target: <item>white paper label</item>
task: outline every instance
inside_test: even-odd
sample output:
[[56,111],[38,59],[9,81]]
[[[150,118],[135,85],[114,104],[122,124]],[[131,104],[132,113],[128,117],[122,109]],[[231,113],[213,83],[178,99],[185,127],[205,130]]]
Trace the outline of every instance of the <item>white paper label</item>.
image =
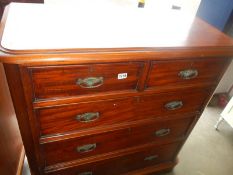
[[126,79],[127,77],[127,73],[119,73],[118,75],[118,79]]

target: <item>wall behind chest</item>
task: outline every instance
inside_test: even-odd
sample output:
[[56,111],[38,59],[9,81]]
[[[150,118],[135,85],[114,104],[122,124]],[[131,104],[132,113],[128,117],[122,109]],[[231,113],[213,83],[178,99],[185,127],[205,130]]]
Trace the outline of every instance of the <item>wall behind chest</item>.
[[2,15],[4,11],[5,6],[12,2],[28,3],[42,3],[45,1],[43,0],[1,0],[0,3],[0,20],[2,17]]
[[198,16],[205,20],[207,22],[214,26],[220,30],[223,31],[224,28],[231,14],[233,7],[233,1],[231,0],[202,0],[198,10],[197,15]]

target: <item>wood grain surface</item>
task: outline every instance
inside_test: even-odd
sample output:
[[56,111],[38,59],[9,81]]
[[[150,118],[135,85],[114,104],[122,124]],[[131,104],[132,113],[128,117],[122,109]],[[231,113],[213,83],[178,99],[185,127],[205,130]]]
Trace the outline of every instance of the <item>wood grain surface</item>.
[[1,136],[0,145],[0,174],[4,174],[15,175],[19,172],[16,172],[21,169],[23,165],[20,161],[24,156],[24,152],[23,145],[17,121],[16,116],[13,105],[6,78],[3,65],[1,63],[0,66],[0,138]]
[[[35,4],[36,9],[29,5],[24,12],[17,15],[20,10],[13,7],[6,9],[0,28],[1,41],[6,41],[13,47],[5,48],[1,47],[0,60],[3,64],[25,149],[32,175],[88,175],[149,174],[172,170],[176,163],[176,157],[202,113],[233,56],[233,40],[200,19],[196,18],[191,21],[184,21],[182,14],[172,16],[169,20],[165,17],[151,15],[150,18],[145,18],[149,12],[142,11],[132,12],[135,16],[125,16],[123,12],[118,16],[118,12],[109,12],[108,17],[115,17],[110,21],[104,23],[106,14],[102,18],[98,18],[104,11],[97,10],[102,13],[90,18],[82,14],[80,20],[67,21],[67,15],[73,12],[72,10],[57,21],[55,21],[44,28],[45,21],[42,16],[37,15],[38,20],[32,20],[24,16],[28,9],[31,13],[31,17],[36,14],[42,14]],[[10,95],[5,79],[0,86],[4,89],[1,95]],[[8,31],[9,26],[17,24],[11,21],[17,16],[21,25]],[[13,114],[12,107],[0,102],[7,114]],[[127,77],[118,80],[118,74],[127,73]],[[87,15],[88,11],[75,9],[78,13]],[[41,37],[46,33],[51,34],[45,39]],[[143,27],[145,32],[136,32]],[[13,37],[17,42],[9,42]],[[29,32],[33,27],[37,29],[30,33]],[[138,23],[142,18],[148,20]],[[57,23],[60,27],[53,30]],[[98,24],[93,27],[87,27],[94,24]],[[62,33],[57,38],[58,32]],[[127,22],[129,18],[134,20]],[[34,31],[40,31],[33,35]],[[11,33],[10,37],[4,38]],[[119,26],[124,26],[125,30]],[[116,31],[113,36],[112,31]],[[124,35],[119,35],[122,31]]]

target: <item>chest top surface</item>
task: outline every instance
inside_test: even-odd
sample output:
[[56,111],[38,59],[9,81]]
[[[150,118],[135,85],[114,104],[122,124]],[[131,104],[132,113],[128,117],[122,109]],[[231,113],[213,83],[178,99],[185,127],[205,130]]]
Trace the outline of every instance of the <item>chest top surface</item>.
[[151,47],[168,47],[213,46],[225,46],[233,44],[231,40],[199,19],[195,19],[195,17],[187,12],[178,10],[145,8],[145,9],[135,7],[127,8],[110,6],[112,7],[102,6],[97,7],[89,6],[87,9],[82,6],[57,6],[38,4],[27,4],[13,3],[9,6],[1,43],[3,48],[16,51],[19,50],[56,49],[87,48],[118,48]]
[[[218,55],[229,56],[233,56],[233,41],[227,36],[200,19],[190,14],[186,11],[183,11],[159,8],[149,8],[125,7],[96,5],[90,6],[73,6],[69,5],[61,6],[57,6],[38,4],[29,4],[11,3],[5,11],[4,16],[1,22],[1,50],[3,51],[0,55],[0,60],[4,62],[6,57],[14,55],[33,54],[55,54],[63,52],[68,53],[89,53],[90,51],[99,52],[114,52],[131,51],[140,53],[145,52],[159,53],[167,49],[172,53],[176,49],[183,49],[191,51],[195,50],[197,56],[211,56],[219,52]],[[204,53],[209,50],[208,54]]]

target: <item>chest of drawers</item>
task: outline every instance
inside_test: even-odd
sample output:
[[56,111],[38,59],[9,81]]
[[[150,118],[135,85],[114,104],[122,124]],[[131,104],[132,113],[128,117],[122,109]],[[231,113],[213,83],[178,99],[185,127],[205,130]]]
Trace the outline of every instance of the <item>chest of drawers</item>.
[[[199,19],[195,19],[190,29],[190,33],[186,38],[186,42],[164,47],[129,48],[44,50],[12,50],[2,47],[2,52],[0,58],[4,66],[27,156],[32,174],[39,175],[118,175],[122,174],[133,175],[149,174],[170,171],[176,165],[178,153],[201,114],[231,60],[230,58],[233,54],[233,41],[226,36]],[[2,32],[6,21],[2,21]]]

